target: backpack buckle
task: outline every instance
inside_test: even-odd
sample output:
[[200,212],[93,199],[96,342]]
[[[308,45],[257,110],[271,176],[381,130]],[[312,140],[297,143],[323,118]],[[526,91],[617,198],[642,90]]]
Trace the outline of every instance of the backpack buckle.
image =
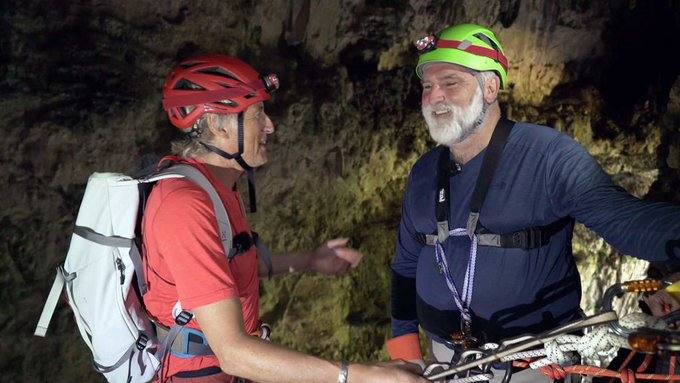
[[141,351],[145,349],[148,342],[149,338],[146,334],[142,333],[140,333],[139,337],[136,342],[136,348],[140,351]]
[[193,318],[193,314],[188,311],[184,310],[179,313],[175,319],[175,322],[177,325],[184,326]]
[[232,248],[228,257],[230,261],[235,257],[242,254],[246,252],[255,244],[255,239],[258,237],[253,237],[250,233],[244,232],[234,236],[233,241]]

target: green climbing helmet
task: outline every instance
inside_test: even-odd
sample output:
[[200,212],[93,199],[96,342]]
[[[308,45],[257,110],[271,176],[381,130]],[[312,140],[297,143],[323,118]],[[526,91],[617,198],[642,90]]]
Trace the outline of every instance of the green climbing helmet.
[[416,71],[418,77],[422,78],[423,68],[425,64],[433,62],[443,62],[455,64],[477,71],[494,71],[499,75],[502,89],[506,86],[507,80],[508,61],[504,54],[500,43],[495,35],[491,30],[475,24],[460,24],[448,27],[441,32],[437,38],[432,35],[427,36],[417,41],[416,46],[421,53],[418,60]]

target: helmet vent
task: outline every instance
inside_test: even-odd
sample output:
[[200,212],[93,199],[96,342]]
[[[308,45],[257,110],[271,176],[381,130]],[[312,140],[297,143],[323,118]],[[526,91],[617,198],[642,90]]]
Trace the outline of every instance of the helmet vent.
[[222,77],[228,79],[239,81],[237,78],[230,73],[221,68],[217,67],[212,67],[210,68],[202,69],[196,72],[198,72],[199,73],[213,75]]
[[183,118],[190,114],[194,109],[195,111],[196,106],[192,105],[187,105],[189,106],[186,106],[178,108],[180,112],[181,117]]
[[225,100],[221,100],[215,101],[215,103],[225,105],[231,107],[237,107],[238,105],[237,103],[233,101],[228,99],[223,99]]
[[201,63],[197,62],[191,62],[189,63],[183,63],[179,64],[179,68],[180,67],[184,69],[187,69],[195,66]]
[[473,36],[483,41],[489,46],[496,51],[500,52],[500,49],[496,43],[487,36],[481,33],[477,33],[473,35]]
[[195,83],[185,79],[181,79],[183,80],[178,81],[174,88],[174,89],[183,90],[206,90],[203,87]]

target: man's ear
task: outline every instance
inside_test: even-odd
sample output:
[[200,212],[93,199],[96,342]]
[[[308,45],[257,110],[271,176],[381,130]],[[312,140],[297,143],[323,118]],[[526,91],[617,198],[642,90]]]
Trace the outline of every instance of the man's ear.
[[206,122],[208,127],[213,135],[222,136],[229,138],[231,132],[229,131],[230,127],[226,123],[224,116],[212,113],[207,113],[205,119],[206,117]]
[[500,78],[496,75],[487,78],[484,83],[483,90],[483,96],[486,103],[489,104],[493,103],[497,100],[500,87]]

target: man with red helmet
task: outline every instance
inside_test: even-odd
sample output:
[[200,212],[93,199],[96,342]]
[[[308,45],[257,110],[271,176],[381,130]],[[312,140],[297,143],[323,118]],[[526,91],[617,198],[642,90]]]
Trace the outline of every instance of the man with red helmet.
[[278,87],[278,79],[273,75],[262,77],[249,65],[235,58],[221,55],[209,55],[186,60],[173,69],[166,81],[163,92],[163,105],[173,125],[186,133],[186,139],[172,144],[173,155],[161,160],[161,166],[170,163],[189,164],[203,173],[214,187],[226,209],[233,234],[233,254],[225,254],[210,198],[200,187],[185,179],[165,179],[156,184],[148,199],[142,225],[145,256],[145,274],[149,288],[143,299],[149,314],[158,325],[160,336],[181,319],[186,323],[174,343],[169,357],[164,361],[161,379],[176,382],[239,382],[244,378],[260,382],[425,382],[406,370],[414,366],[402,362],[389,365],[369,365],[337,363],[306,355],[272,344],[257,337],[260,325],[258,312],[259,296],[258,277],[293,271],[309,271],[339,276],[359,264],[362,254],[347,247],[347,239],[333,239],[313,251],[273,257],[267,266],[256,245],[257,239],[248,224],[236,184],[245,171],[249,180],[251,211],[255,210],[255,194],[252,170],[267,162],[266,144],[268,135],[274,133],[274,126],[263,108],[263,102],[270,99],[269,92]]

